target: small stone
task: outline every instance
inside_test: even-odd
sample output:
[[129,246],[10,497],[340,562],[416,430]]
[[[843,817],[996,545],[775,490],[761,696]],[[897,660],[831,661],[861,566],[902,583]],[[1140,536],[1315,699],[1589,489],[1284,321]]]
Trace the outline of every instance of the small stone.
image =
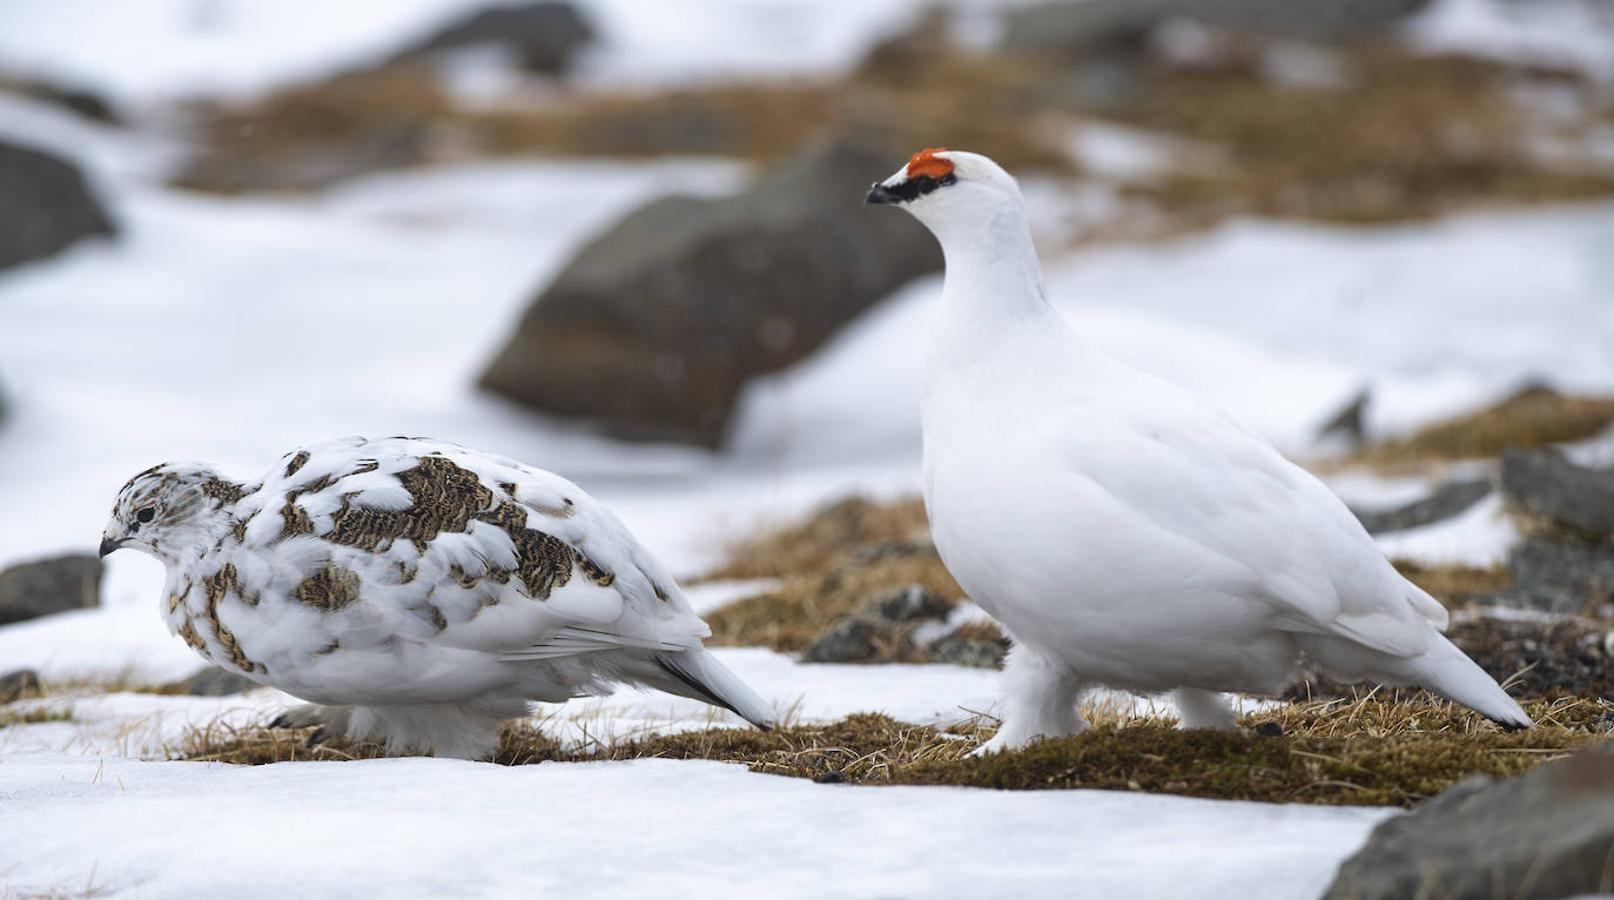
[[911,584],[879,595],[866,602],[859,611],[860,615],[885,621],[897,623],[928,619],[945,619],[954,605],[934,592],[929,591],[919,584]]
[[962,637],[953,633],[938,639],[928,649],[933,662],[981,668],[1001,668],[1007,652],[1007,644],[993,641]]
[[822,784],[837,784],[844,783],[846,779],[842,773],[838,771],[827,771],[816,775],[813,779],[815,783]]
[[856,616],[846,616],[832,623],[803,654],[803,660],[809,662],[860,662],[872,660],[879,655],[879,637],[891,635],[892,629],[889,623],[879,622]]
[[1253,731],[1256,735],[1264,737],[1281,737],[1285,733],[1283,727],[1278,723],[1274,721],[1265,721],[1254,726]]

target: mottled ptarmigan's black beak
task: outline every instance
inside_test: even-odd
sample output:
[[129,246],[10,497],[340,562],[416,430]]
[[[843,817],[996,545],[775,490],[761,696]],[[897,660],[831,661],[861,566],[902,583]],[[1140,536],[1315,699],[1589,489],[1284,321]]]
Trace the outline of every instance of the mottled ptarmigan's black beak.
[[123,542],[103,537],[99,546],[99,557],[104,558],[121,547]]
[[872,185],[865,199],[866,204],[875,205],[886,205],[898,202],[900,198],[884,185],[878,182]]

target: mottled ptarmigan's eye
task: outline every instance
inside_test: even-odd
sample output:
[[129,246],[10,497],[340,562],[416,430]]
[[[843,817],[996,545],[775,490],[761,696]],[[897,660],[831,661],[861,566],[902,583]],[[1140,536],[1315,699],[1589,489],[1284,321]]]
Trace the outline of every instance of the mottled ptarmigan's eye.
[[155,511],[154,507],[146,507],[139,510],[136,515],[136,519],[141,523],[149,523],[155,516]]

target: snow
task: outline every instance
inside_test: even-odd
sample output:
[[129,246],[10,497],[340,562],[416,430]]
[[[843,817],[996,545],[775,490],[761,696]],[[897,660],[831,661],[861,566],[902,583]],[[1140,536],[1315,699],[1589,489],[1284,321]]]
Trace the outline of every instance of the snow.
[[0,768],[0,832],[19,837],[0,846],[0,869],[10,883],[32,891],[100,889],[128,898],[180,896],[460,896],[747,897],[1022,895],[1057,890],[1073,896],[1314,896],[1328,884],[1334,867],[1389,812],[1381,810],[1229,803],[1095,791],[1001,792],[948,788],[852,788],[757,774],[726,764],[659,760],[513,767],[421,758],[248,767],[31,754],[10,756]]
[[[151,107],[167,101],[199,97],[246,98],[291,82],[316,79],[379,58],[468,12],[499,3],[486,0],[276,0],[147,0],[138,4],[112,0],[53,0],[47,3],[0,4],[0,72],[21,72],[88,86],[128,106]],[[580,78],[591,84],[629,86],[735,78],[819,75],[847,70],[881,37],[901,31],[926,5],[925,0],[820,0],[811,4],[781,0],[686,0],[675,4],[628,0],[582,0],[576,4],[600,36],[583,57]],[[976,7],[1002,5],[994,0],[973,0]]]
[[1575,69],[1604,82],[1614,80],[1614,11],[1605,0],[1532,0],[1526,3],[1509,0],[1439,0],[1404,29],[1413,46],[1433,53],[1463,53],[1540,66]]

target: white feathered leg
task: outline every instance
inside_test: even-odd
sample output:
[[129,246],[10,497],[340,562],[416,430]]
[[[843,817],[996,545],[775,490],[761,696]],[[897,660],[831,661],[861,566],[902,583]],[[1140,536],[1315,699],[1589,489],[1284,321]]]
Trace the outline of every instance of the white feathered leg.
[[1179,688],[1173,692],[1173,699],[1178,711],[1180,726],[1186,729],[1236,730],[1236,716],[1227,699],[1222,694],[1193,688]]
[[1077,713],[1076,704],[1085,681],[1065,666],[1049,659],[1023,644],[1017,642],[1009,651],[1003,675],[1005,712],[1002,724],[995,736],[975,751],[975,755],[984,755],[1022,747],[1036,739],[1060,737],[1079,734],[1089,726]]

